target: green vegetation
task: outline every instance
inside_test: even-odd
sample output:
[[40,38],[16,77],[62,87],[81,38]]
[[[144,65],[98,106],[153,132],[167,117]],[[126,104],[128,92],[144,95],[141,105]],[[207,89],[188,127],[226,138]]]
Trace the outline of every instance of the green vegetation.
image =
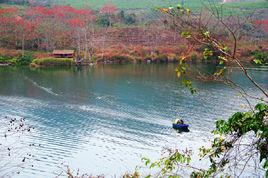
[[113,56],[109,56],[99,57],[99,59],[96,59],[97,63],[120,63],[118,64],[125,63],[129,63],[134,61],[134,58],[130,57],[132,56],[122,55],[111,55]]
[[43,58],[39,59],[34,59],[31,64],[31,66],[35,67],[38,66],[70,66],[74,64],[74,60],[71,58]]
[[110,20],[109,15],[105,14],[105,15],[100,16],[97,21],[96,23],[102,27],[110,27],[108,26],[113,25],[111,21]]
[[235,8],[239,8],[243,7],[241,8],[252,9],[267,8],[268,8],[268,4],[267,1],[263,0],[258,0],[260,1],[252,2],[240,2],[226,3],[225,5],[226,7]]
[[[67,0],[63,2],[65,5],[69,5],[80,8],[83,7],[87,7],[95,9],[99,9],[100,8],[104,5],[108,3],[116,5],[119,9],[150,9],[156,7],[162,7],[172,5],[176,5],[176,4],[181,1],[169,0],[143,0],[145,1],[137,0],[101,0],[95,1],[97,0]],[[267,8],[267,1],[263,0],[256,0],[253,2],[241,2],[227,3],[223,6],[225,6],[229,8],[245,8],[250,9]],[[198,0],[188,0],[184,2],[185,6],[194,10],[200,9],[205,3],[204,1]],[[62,0],[51,1],[49,0],[45,2],[38,0],[36,1],[43,5],[54,4],[62,4]],[[13,5],[13,4],[26,5],[29,3],[25,1],[12,2],[14,1],[9,1],[8,4]],[[214,1],[218,4],[222,2],[221,0]]]
[[[250,15],[247,13],[253,13],[257,10],[259,9],[263,9],[268,8],[268,4],[267,1],[261,0],[254,2],[239,2],[227,3],[222,6],[223,14],[224,15],[242,15],[240,16],[246,15]],[[217,6],[220,7],[220,5]]]
[[253,60],[255,64],[260,65],[268,65],[268,53],[267,51],[257,50],[253,52],[252,53],[253,57],[254,55],[254,60]]
[[[103,0],[97,0],[99,1],[93,0],[88,0],[84,1],[80,0],[66,0],[65,3],[66,5],[70,5],[76,7],[85,7],[85,5],[89,7],[94,9],[98,9],[102,7],[103,5],[107,3],[111,3],[115,5],[120,9],[139,9],[150,8],[153,6],[162,6],[167,5],[168,1],[158,0],[146,0],[142,1],[138,0],[127,0],[129,1],[121,0],[109,0],[111,1]],[[193,0],[195,1],[197,0]]]
[[27,65],[31,64],[31,63],[33,60],[33,54],[29,52],[28,52],[24,54],[17,59],[16,64],[19,65]]
[[[13,63],[16,59],[6,56],[0,55],[0,63],[5,63],[9,64]],[[13,61],[13,62],[12,63],[12,61]]]
[[136,15],[134,13],[130,14],[125,14],[125,13],[122,9],[119,14],[119,15],[122,20],[122,22],[123,22],[128,25],[131,25],[136,23]]
[[18,65],[22,66],[25,65],[29,65],[33,60],[33,56],[31,52],[26,52],[26,53],[19,56],[20,57],[15,57],[0,55],[0,63],[12,65]]
[[[115,5],[120,9],[150,9],[153,7],[162,7],[171,5],[175,5],[179,2],[178,1],[170,0],[143,0],[145,1],[137,0],[127,0],[129,1],[121,0],[109,0],[111,1],[103,0],[97,0],[99,1],[91,0],[84,0],[86,1],[78,0],[66,0],[64,4],[69,5],[76,7],[83,7],[87,6],[94,9],[98,9],[107,3],[111,3]],[[254,2],[240,2],[228,3],[224,4],[225,7],[229,9],[238,8],[252,9],[252,10],[260,8],[268,8],[268,4],[267,1],[263,0],[257,0]],[[201,8],[205,3],[204,1],[196,0],[189,0],[185,1],[185,6],[192,9],[193,10],[197,10]],[[218,4],[223,1],[217,0]]]

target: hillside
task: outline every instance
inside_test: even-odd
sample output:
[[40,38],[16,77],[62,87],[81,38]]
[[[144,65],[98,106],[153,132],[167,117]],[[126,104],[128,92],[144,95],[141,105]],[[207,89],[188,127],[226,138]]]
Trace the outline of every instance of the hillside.
[[[63,0],[65,1],[58,0],[58,4],[63,2],[64,4],[73,6],[78,7],[90,7],[94,9],[97,9],[104,5],[104,4],[111,3],[115,5],[120,9],[148,9],[161,6],[175,5],[184,1],[185,6],[186,6],[192,9],[198,9],[208,2],[209,1],[201,0]],[[254,9],[263,8],[268,8],[268,4],[266,0],[245,0],[241,1],[233,0],[229,1],[229,3],[224,4],[230,8],[232,7],[237,8],[237,7]],[[224,1],[222,0],[214,0],[215,3],[219,5]]]
[[[55,5],[62,5],[60,4],[69,5],[78,8],[86,7],[94,9],[98,9],[104,5],[108,3],[113,4],[119,8],[120,9],[151,9],[156,7],[160,7],[172,5],[176,5],[176,4],[184,2],[185,6],[195,10],[196,9],[198,9],[208,2],[208,0],[35,0],[35,2],[37,2],[42,5],[46,5],[50,4]],[[217,5],[221,5],[224,2],[227,2],[223,5],[229,8],[242,8],[251,9],[268,8],[268,5],[267,0],[210,0],[210,2],[216,2]],[[0,3],[17,4],[15,3],[22,4],[27,4],[27,2],[31,2],[28,0],[0,0]]]

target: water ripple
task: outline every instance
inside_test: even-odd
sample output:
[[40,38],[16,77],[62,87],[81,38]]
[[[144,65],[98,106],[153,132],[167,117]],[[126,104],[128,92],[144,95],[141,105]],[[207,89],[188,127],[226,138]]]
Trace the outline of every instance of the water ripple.
[[[101,174],[111,176],[115,174],[119,175],[135,168],[140,162],[141,155],[153,158],[158,158],[165,147],[189,148],[194,149],[206,144],[211,137],[210,131],[214,129],[214,122],[219,118],[227,118],[232,113],[238,110],[245,110],[240,106],[245,102],[233,90],[219,83],[194,83],[198,88],[198,94],[192,95],[183,88],[175,77],[173,67],[167,66],[156,68],[148,66],[148,69],[141,68],[125,68],[119,68],[108,67],[102,70],[80,71],[65,70],[39,71],[26,71],[22,81],[20,77],[14,77],[9,81],[5,81],[6,85],[0,88],[0,116],[19,117],[26,117],[26,123],[35,126],[35,130],[29,135],[23,137],[23,142],[27,145],[34,143],[36,145],[31,148],[31,152],[34,156],[24,166],[20,175],[14,177],[54,177],[66,169],[65,165],[94,175]],[[183,118],[190,126],[191,132],[180,134],[171,129],[171,121],[178,117]],[[240,81],[250,93],[255,93],[254,89],[244,81]],[[259,80],[264,81],[267,75],[260,74],[255,71]],[[4,128],[4,124],[0,124],[0,129]],[[0,70],[0,75],[6,72]],[[0,143],[4,138],[0,136]],[[0,123],[4,119],[0,117]],[[234,78],[239,74],[234,74]]]

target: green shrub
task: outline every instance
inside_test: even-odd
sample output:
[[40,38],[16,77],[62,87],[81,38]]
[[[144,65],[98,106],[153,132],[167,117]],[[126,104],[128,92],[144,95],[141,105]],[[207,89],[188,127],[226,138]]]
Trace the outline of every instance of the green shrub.
[[12,58],[8,60],[8,64],[9,63],[12,65],[17,65],[18,63],[18,59],[14,58]]
[[99,56],[96,62],[101,63],[120,63],[118,64],[125,63],[129,63],[134,61],[135,59],[133,57],[125,55],[114,55],[110,56]]
[[70,66],[74,64],[74,60],[71,58],[43,58],[39,59],[34,59],[32,63],[33,67],[34,65],[43,66]]
[[17,64],[20,65],[29,65],[33,60],[33,54],[29,52],[28,52],[24,54],[17,59]]
[[94,55],[91,57],[91,60],[94,62],[96,62],[98,58]]
[[131,25],[136,23],[136,15],[133,13],[129,14],[125,14],[125,11],[121,10],[119,14],[119,16],[122,22],[128,25]]
[[12,65],[16,65],[17,63],[17,59],[12,57],[6,56],[0,56],[0,63],[7,63]]
[[132,61],[132,58],[128,56],[116,55],[114,57],[113,55],[110,59],[110,60],[115,61],[121,61],[128,62]]
[[267,51],[263,51],[258,50],[254,51],[253,50],[252,54],[254,58],[253,62],[258,65],[268,65],[268,53]]
[[103,27],[109,27],[111,24],[111,22],[108,14],[107,14],[100,16],[97,20],[97,24]]
[[4,56],[0,55],[0,62],[8,62],[11,58],[7,56]]

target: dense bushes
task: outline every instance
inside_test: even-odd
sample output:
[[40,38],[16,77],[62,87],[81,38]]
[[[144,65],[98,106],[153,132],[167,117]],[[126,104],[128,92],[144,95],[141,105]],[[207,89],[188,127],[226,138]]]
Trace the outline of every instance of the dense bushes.
[[26,53],[21,55],[17,57],[8,56],[4,55],[0,55],[0,63],[8,64],[13,65],[18,65],[22,66],[24,65],[28,65],[32,62],[33,58],[33,57],[32,53],[28,52]]
[[31,62],[31,66],[35,67],[38,66],[70,66],[74,64],[74,60],[71,58],[42,58],[40,59],[34,59],[32,63]]
[[12,66],[16,65],[20,65],[18,63],[18,59],[14,57],[6,56],[4,56],[0,55],[0,65],[5,66],[14,65]]
[[121,10],[119,14],[119,16],[122,22],[128,25],[132,25],[136,23],[137,19],[135,18],[137,18],[135,14],[134,13],[128,14],[125,13],[125,11]]
[[100,56],[98,57],[97,62],[98,63],[117,63],[121,64],[122,63],[127,63],[135,61],[133,60],[135,59],[130,56],[126,55],[121,55],[113,54],[115,55]]
[[16,64],[19,65],[29,65],[33,60],[33,54],[29,52],[26,53],[22,55],[16,60]]
[[98,21],[97,19],[97,24],[103,27],[107,27],[112,26],[112,23],[108,15],[106,14],[104,15],[99,17]]
[[0,55],[0,63],[9,63],[7,64],[11,63],[12,58],[8,56]]
[[254,58],[254,60],[253,60],[255,64],[260,65],[268,65],[268,53],[267,51],[255,50],[257,51],[253,51],[252,54]]

